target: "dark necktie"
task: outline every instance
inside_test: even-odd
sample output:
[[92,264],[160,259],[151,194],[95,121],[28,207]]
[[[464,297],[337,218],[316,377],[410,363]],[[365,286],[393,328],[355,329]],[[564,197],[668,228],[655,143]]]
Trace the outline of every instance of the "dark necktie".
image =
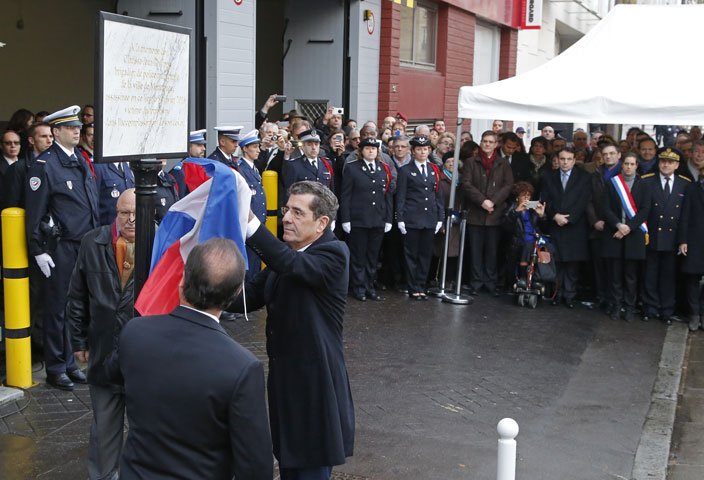
[[421,170],[422,176],[425,178],[423,179],[427,178],[425,167],[425,166],[423,163],[421,166]]
[[368,167],[371,173],[374,173],[375,169],[374,167],[374,163],[368,163]]
[[317,171],[317,164],[316,160],[311,160],[310,162],[313,168]]
[[670,186],[669,181],[670,183],[670,177],[665,177],[665,184],[664,189],[665,197],[668,198],[671,192]]

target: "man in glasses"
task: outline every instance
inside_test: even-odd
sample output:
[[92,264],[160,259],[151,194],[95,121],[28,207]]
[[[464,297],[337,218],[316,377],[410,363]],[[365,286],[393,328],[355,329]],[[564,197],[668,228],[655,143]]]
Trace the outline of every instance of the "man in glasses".
[[123,440],[125,399],[123,386],[112,383],[103,367],[106,360],[113,350],[123,326],[133,317],[133,298],[135,250],[135,218],[136,200],[134,188],[129,188],[122,193],[116,203],[116,215],[112,224],[99,227],[87,233],[82,242],[71,278],[66,309],[66,320],[70,330],[71,345],[76,359],[88,364],[87,374],[93,412],[93,419],[90,431],[88,461],[88,478],[93,479],[114,478],[117,472]]
[[71,349],[68,329],[64,316],[70,276],[76,262],[81,239],[89,231],[99,226],[97,188],[95,179],[86,161],[77,149],[82,124],[78,117],[80,107],[72,106],[47,116],[45,120],[51,127],[55,141],[52,146],[39,155],[27,173],[26,190],[26,224],[29,242],[29,253],[43,274],[48,279],[47,296],[50,300],[43,322],[44,358],[48,384],[62,390],[72,390],[75,382],[86,383],[86,377],[75,362]]
[[18,134],[13,131],[7,130],[2,136],[1,145],[0,145],[3,157],[0,163],[0,180],[4,182],[5,176],[11,165],[18,161],[18,158],[20,150],[20,138]]

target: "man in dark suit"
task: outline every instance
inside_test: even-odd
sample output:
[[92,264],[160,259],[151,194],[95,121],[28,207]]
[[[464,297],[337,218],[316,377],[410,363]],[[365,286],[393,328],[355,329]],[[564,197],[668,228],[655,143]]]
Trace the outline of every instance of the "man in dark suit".
[[124,379],[127,415],[130,427],[120,467],[120,478],[124,480],[147,478],[181,478],[270,480],[274,474],[265,404],[263,367],[256,357],[228,336],[218,321],[219,314],[240,292],[245,272],[244,259],[231,240],[213,238],[194,248],[189,255],[179,287],[180,306],[167,315],[135,318],[124,327],[119,343],[119,369]]
[[579,263],[589,259],[588,224],[585,212],[591,198],[590,178],[588,173],[579,168],[575,168],[574,150],[570,147],[566,147],[558,153],[559,169],[547,175],[543,183],[542,199],[546,204],[546,214],[550,221],[550,230],[551,240],[557,249],[557,279],[559,291],[553,302],[555,306],[563,299],[568,308],[574,308],[579,267]]
[[[349,277],[349,251],[346,245],[337,239],[328,226],[338,207],[337,199],[329,189],[314,181],[302,181],[291,186],[283,220],[285,244],[271,234],[251,212],[247,230],[247,244],[260,255],[267,267],[246,284],[247,308],[251,310],[267,305],[266,331],[269,362],[268,395],[274,453],[279,462],[282,480],[329,480],[332,466],[345,463],[345,458],[353,454],[355,424],[352,398],[345,364],[342,332]],[[230,307],[236,311],[243,311],[243,297]]]
[[672,322],[671,316],[674,314],[677,255],[678,248],[677,237],[679,222],[684,203],[685,190],[690,183],[689,179],[675,174],[681,158],[680,151],[671,147],[663,147],[657,152],[658,164],[658,173],[654,173],[643,175],[644,188],[649,194],[650,210],[647,222],[649,234],[649,242],[646,255],[645,284],[644,295],[645,310],[643,320],[647,320],[658,316],[669,326]]
[[522,181],[532,182],[531,164],[527,154],[523,153],[520,148],[521,141],[515,133],[511,132],[505,132],[501,138],[501,143],[497,153],[499,157],[507,160],[511,168],[514,183]]

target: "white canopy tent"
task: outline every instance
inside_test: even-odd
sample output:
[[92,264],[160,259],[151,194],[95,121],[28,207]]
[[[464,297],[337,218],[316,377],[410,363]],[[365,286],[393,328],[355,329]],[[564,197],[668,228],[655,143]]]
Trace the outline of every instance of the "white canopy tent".
[[569,122],[696,125],[704,123],[704,91],[698,80],[704,77],[704,65],[697,56],[704,39],[704,5],[617,5],[590,32],[560,55],[529,72],[507,79],[474,87],[467,86],[460,89],[458,105],[458,118],[533,120],[549,122]]

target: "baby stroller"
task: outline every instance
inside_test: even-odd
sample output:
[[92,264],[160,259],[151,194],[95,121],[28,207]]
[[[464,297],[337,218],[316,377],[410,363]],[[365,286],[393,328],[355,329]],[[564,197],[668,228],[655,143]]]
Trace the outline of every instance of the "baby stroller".
[[543,296],[545,292],[545,284],[548,282],[554,282],[556,277],[556,268],[554,256],[554,248],[548,241],[549,237],[536,232],[533,234],[534,238],[533,244],[529,246],[529,254],[527,262],[521,262],[521,266],[525,266],[525,278],[519,278],[514,285],[514,291],[516,294],[517,304],[520,306],[526,306],[535,309],[538,304],[539,298]]

